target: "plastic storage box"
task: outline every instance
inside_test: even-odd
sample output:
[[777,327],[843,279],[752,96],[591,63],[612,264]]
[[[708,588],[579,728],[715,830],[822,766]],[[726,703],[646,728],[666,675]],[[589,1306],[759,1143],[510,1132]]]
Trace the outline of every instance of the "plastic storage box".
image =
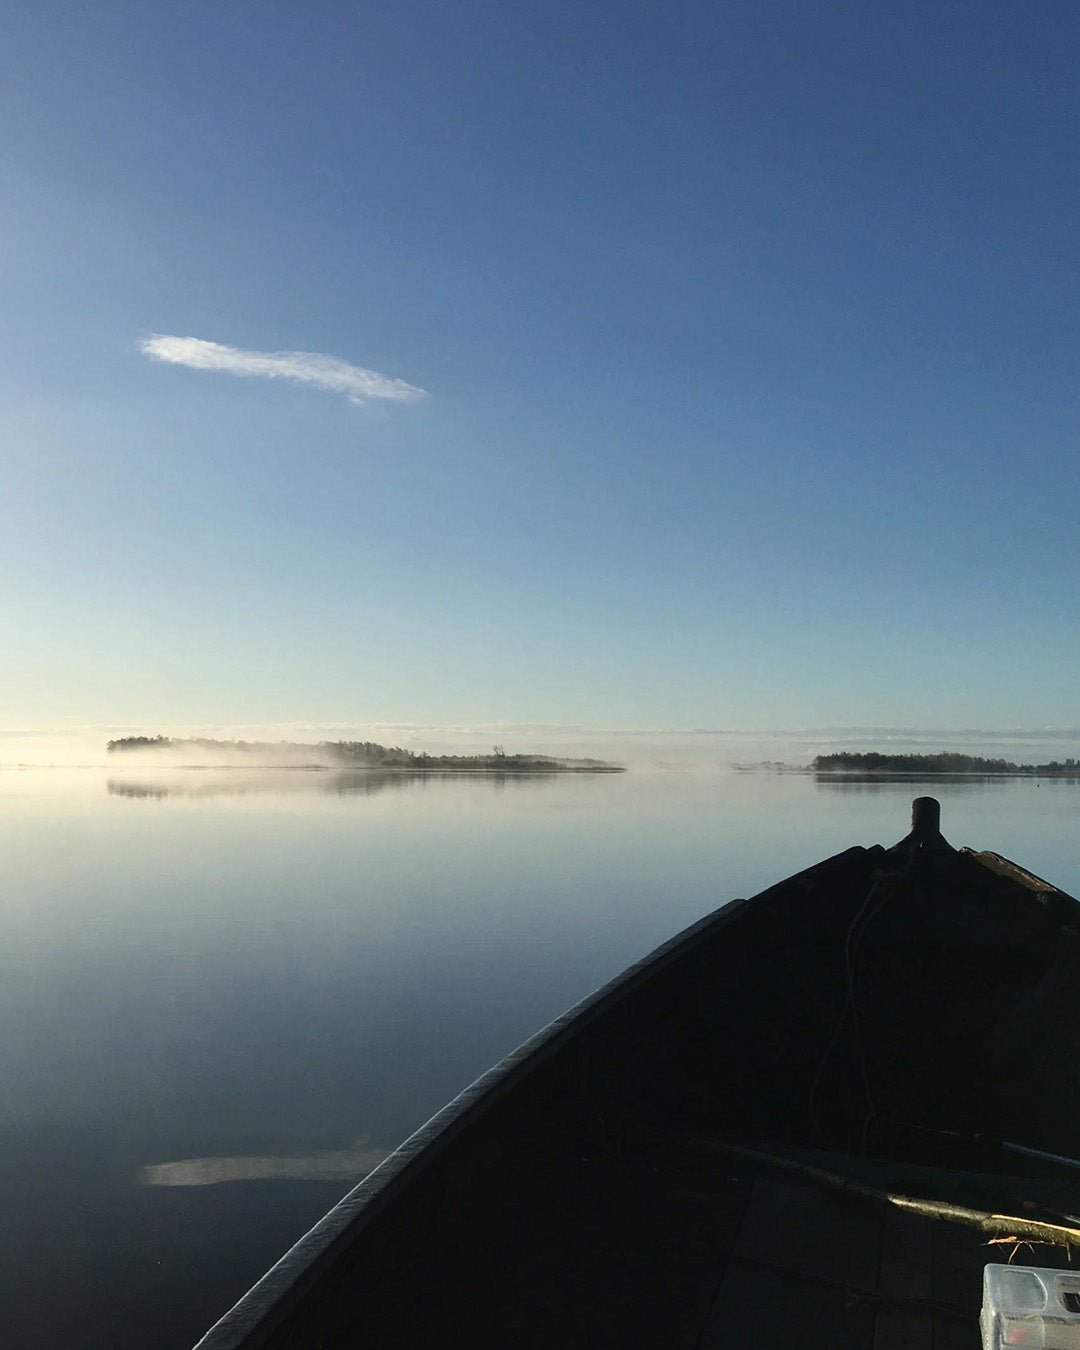
[[981,1324],[983,1350],[1001,1350],[1005,1347],[1034,1347],[1038,1350],[1080,1350],[1080,1267],[1075,1271],[990,1264],[985,1267]]

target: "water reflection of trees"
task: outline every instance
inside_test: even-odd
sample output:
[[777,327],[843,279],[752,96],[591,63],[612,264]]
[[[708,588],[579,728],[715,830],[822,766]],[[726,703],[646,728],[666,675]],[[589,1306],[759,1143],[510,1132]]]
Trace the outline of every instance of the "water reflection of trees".
[[128,798],[161,800],[168,797],[197,798],[267,794],[291,795],[304,793],[345,797],[369,797],[386,791],[429,786],[434,782],[470,780],[489,784],[496,791],[504,791],[510,782],[516,785],[537,784],[562,775],[542,772],[398,771],[358,770],[330,771],[262,771],[221,769],[212,771],[181,770],[159,778],[109,778],[106,783],[108,794]]
[[1049,775],[1045,778],[1022,774],[939,774],[927,775],[895,773],[883,774],[845,774],[813,773],[813,780],[818,787],[839,793],[883,794],[902,787],[906,792],[914,786],[933,796],[935,787],[947,786],[951,792],[957,789],[980,790],[992,785],[1015,785],[1019,783],[1062,783],[1073,785],[1080,783],[1080,777],[1059,774]]
[[131,783],[109,780],[107,786],[109,793],[129,797],[142,798],[161,799],[170,795],[170,788],[161,785],[142,783]]

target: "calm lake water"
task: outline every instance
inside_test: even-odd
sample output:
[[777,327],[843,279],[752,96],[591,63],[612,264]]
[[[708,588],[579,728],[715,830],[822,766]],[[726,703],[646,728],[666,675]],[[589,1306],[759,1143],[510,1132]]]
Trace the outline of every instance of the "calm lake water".
[[651,772],[538,779],[336,777],[325,773],[179,772],[169,776],[93,771],[0,770],[5,936],[0,955],[0,1058],[5,1089],[0,1107],[0,1342],[46,1349],[187,1347],[369,1166],[487,1066],[583,995],[700,915],[854,843],[893,843],[906,833],[911,797],[928,790],[943,801],[943,828],[951,843],[993,848],[1080,895],[1080,784],[1058,781],[820,783],[805,775]]

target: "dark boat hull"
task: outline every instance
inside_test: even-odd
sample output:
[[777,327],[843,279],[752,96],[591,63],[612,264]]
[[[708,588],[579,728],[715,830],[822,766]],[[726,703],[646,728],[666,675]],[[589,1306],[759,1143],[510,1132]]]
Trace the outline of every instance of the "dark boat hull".
[[[1080,1213],[1080,1172],[1008,1150],[1015,1143],[1070,1156],[1080,1155],[1080,1082],[1045,1039],[1048,1024],[1065,1037],[1075,1032],[1076,906],[1070,898],[993,855],[855,848],[702,920],[552,1024],[467,1089],[337,1205],[200,1343],[199,1350],[428,1345],[604,1346],[833,1345],[977,1345],[981,1266],[995,1255],[987,1240],[1020,1235],[898,1207],[889,1196],[947,1201],[966,1214],[1027,1216],[1051,1234],[1058,1215]],[[1066,1261],[1065,1246],[1039,1248],[1043,1265]]]

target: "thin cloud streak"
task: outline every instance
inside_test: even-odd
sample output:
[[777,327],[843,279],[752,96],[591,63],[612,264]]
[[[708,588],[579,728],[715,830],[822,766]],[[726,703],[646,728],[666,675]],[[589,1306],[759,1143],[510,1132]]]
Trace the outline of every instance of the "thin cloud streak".
[[426,391],[400,380],[354,365],[335,357],[313,352],[262,352],[245,350],[198,338],[155,334],[141,341],[140,349],[149,359],[199,370],[283,380],[346,395],[351,402],[361,405],[371,400],[414,402],[426,396]]

